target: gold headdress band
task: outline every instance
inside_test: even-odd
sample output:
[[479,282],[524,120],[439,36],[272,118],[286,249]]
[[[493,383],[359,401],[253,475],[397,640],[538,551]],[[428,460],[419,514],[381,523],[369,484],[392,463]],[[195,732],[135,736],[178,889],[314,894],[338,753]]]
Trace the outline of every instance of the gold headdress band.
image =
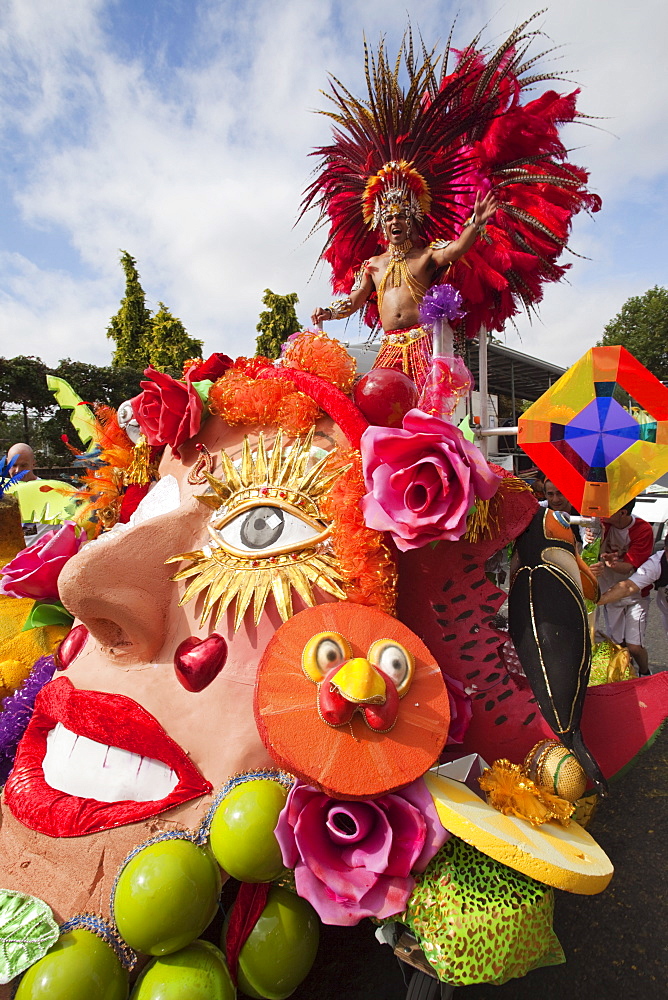
[[393,160],[384,164],[379,171],[368,179],[362,198],[362,211],[365,224],[372,228],[378,228],[381,224],[385,213],[391,210],[404,210],[410,218],[420,222],[429,211],[431,206],[431,198],[428,185],[424,177],[406,160]]

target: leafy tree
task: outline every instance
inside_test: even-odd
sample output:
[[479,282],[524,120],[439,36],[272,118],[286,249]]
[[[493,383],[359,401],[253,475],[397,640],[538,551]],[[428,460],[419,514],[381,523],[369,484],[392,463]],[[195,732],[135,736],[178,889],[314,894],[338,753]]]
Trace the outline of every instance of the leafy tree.
[[67,358],[60,361],[50,373],[66,380],[83,399],[90,403],[104,403],[116,408],[125,400],[131,398],[140,392],[139,384],[143,377],[143,369],[102,367],[75,361]]
[[299,301],[296,293],[281,295],[265,289],[262,302],[268,308],[260,313],[259,321],[256,327],[259,335],[256,341],[256,354],[272,359],[279,358],[282,345],[291,335],[301,329],[301,325],[296,315],[295,304]]
[[598,342],[598,346],[615,345],[622,345],[658,378],[662,381],[668,381],[668,288],[654,286],[643,295],[629,298],[624,304],[619,314],[606,325],[603,338]]
[[22,413],[23,426],[21,435],[26,443],[30,444],[31,431],[29,419],[29,410],[36,411],[41,414],[54,405],[53,397],[49,392],[46,385],[47,366],[38,358],[30,356],[18,356],[12,359],[0,358],[0,411],[4,414],[8,404],[20,405]]
[[203,342],[188,335],[180,319],[174,317],[163,303],[159,302],[158,312],[152,317],[151,324],[152,329],[149,353],[151,362],[154,367],[162,371],[169,369],[177,369],[180,374],[187,359],[202,356]]
[[120,259],[126,278],[126,291],[118,311],[111,319],[107,331],[107,337],[115,342],[116,347],[113,353],[112,367],[127,367],[143,370],[151,360],[149,347],[152,335],[151,320],[151,312],[146,305],[144,291],[140,283],[135,260],[127,251],[123,251]]
[[118,312],[111,318],[106,335],[117,344],[112,359],[112,367],[116,369],[124,368],[142,372],[150,364],[159,369],[180,378],[184,360],[193,357],[201,357],[202,342],[189,336],[181,321],[173,315],[161,301],[157,312],[154,316],[146,304],[146,297],[140,282],[135,260],[127,251],[123,251],[120,259],[126,278],[126,290]]

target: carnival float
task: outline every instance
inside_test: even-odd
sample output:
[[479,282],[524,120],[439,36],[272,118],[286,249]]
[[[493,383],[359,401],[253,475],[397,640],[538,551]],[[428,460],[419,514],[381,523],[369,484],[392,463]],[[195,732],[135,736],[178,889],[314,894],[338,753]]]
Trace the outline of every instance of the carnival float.
[[[385,324],[376,368],[362,379],[340,341],[314,327],[290,337],[279,360],[214,355],[187,363],[180,380],[149,368],[137,396],[117,410],[99,406],[88,424],[74,515],[26,550],[11,496],[2,505],[3,605],[17,609],[0,650],[16,666],[0,720],[3,793],[0,843],[0,995],[27,1000],[229,1000],[237,994],[280,1000],[293,994],[316,960],[321,924],[349,928],[370,919],[378,936],[417,969],[407,996],[433,998],[472,983],[500,984],[565,959],[552,927],[554,890],[599,894],[612,878],[613,864],[581,824],[593,797],[648,743],[668,713],[668,674],[588,687],[592,652],[585,600],[596,600],[597,584],[575,549],[567,517],[541,508],[524,481],[488,462],[472,436],[451,422],[455,402],[471,388],[460,350],[465,338],[502,328],[522,306],[531,310],[568,265],[561,262],[574,214],[601,207],[584,170],[570,163],[558,127],[577,118],[576,92],[524,99],[536,77],[527,22],[494,53],[474,42],[441,58],[405,39],[396,65],[383,48],[365,52],[368,92],[361,100],[331,81],[332,143],[316,151],[318,166],[302,207],[325,225],[335,300],[324,319],[349,316],[359,300],[371,327],[383,320],[382,299],[407,290],[420,320],[399,331]],[[581,509],[604,515],[643,487],[637,463],[654,479],[668,467],[667,391],[620,348],[594,349],[522,417],[518,440]],[[617,383],[641,403],[653,423],[615,438],[607,418]],[[509,545],[515,553],[507,623],[499,613],[507,597],[486,575],[486,561]],[[582,454],[584,432],[596,436],[606,460]],[[419,257],[434,274],[418,283],[410,264]],[[495,209],[480,227],[478,209],[493,194]],[[378,245],[386,226],[410,238]],[[73,627],[47,624],[61,608]],[[30,613],[39,632],[21,631]]]

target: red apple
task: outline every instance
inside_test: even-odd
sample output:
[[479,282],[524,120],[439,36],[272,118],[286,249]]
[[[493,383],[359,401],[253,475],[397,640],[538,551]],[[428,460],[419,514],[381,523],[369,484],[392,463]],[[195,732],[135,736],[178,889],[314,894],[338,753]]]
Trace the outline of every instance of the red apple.
[[404,415],[417,405],[419,393],[414,381],[398,369],[386,368],[375,368],[364,376],[354,385],[353,398],[355,403],[371,424],[389,427],[401,427]]

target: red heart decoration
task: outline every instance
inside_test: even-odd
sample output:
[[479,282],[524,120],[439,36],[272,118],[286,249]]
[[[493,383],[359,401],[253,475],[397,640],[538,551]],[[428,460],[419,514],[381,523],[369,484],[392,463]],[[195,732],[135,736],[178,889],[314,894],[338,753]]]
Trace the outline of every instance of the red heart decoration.
[[70,664],[79,654],[82,650],[88,638],[89,634],[88,630],[85,625],[79,624],[70,631],[61,642],[54,655],[56,669],[60,671],[65,670]]
[[200,692],[210,684],[222,669],[226,661],[228,650],[227,643],[223,636],[213,633],[205,639],[192,636],[182,642],[175,651],[174,660],[175,671],[178,679],[185,689],[192,692]]

